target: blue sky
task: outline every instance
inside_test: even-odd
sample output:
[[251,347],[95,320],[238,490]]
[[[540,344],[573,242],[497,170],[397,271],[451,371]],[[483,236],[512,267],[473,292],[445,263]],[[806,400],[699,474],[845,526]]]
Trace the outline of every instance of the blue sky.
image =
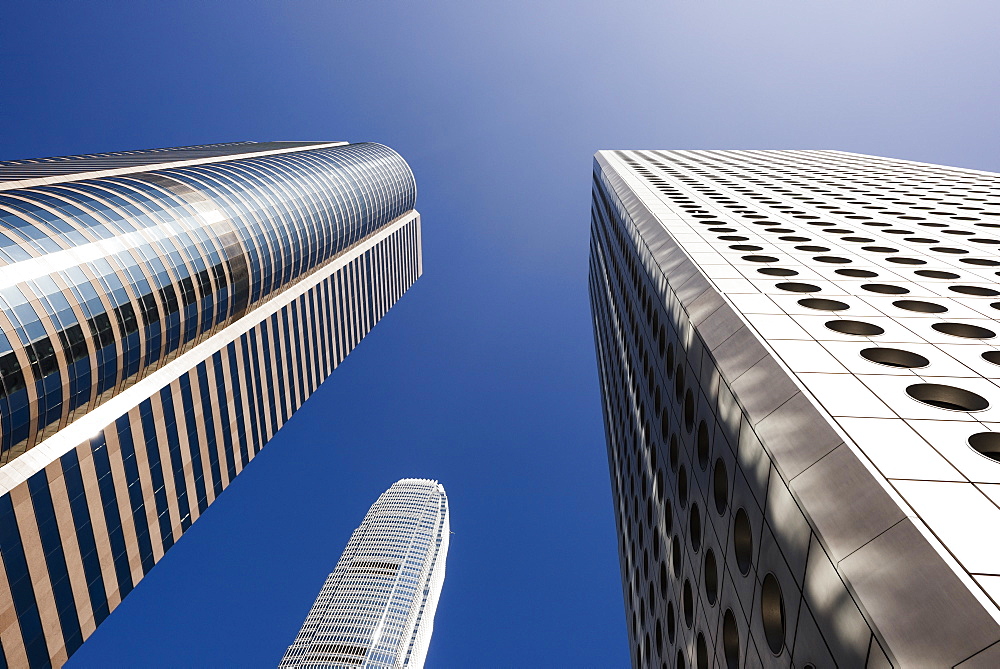
[[337,139],[384,142],[401,152],[416,172],[424,231],[424,276],[71,660],[69,667],[276,665],[352,531],[379,493],[402,476],[438,478],[450,494],[453,536],[428,667],[626,667],[628,654],[586,284],[591,156],[605,148],[831,148],[1000,171],[1000,51],[996,39],[1000,8],[995,2],[737,2],[410,2],[396,1],[182,2],[13,3],[0,28],[0,160],[238,140]]

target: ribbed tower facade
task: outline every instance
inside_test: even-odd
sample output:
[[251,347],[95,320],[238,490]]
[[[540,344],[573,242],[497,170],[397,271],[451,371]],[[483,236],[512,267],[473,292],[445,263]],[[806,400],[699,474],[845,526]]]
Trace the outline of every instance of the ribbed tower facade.
[[372,506],[361,524],[353,533],[335,569],[326,580],[293,644],[288,649],[279,667],[291,669],[345,668],[386,669],[423,667],[431,638],[435,613],[445,577],[445,565],[450,536],[448,503],[443,487],[437,481],[422,479],[403,479],[392,485]]
[[834,151],[599,151],[594,160],[590,289],[632,663],[637,667],[1000,667],[1000,383],[1000,255],[1000,175]]
[[331,142],[240,143],[0,162],[0,657],[7,666],[60,666],[192,524],[421,273],[420,227],[413,174],[399,154],[379,144]]

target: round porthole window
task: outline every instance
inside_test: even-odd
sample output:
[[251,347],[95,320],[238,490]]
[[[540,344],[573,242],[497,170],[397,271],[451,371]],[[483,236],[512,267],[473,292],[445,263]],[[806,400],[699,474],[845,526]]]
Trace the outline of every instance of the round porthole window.
[[995,337],[996,333],[989,329],[982,327],[965,323],[946,322],[936,323],[931,326],[936,331],[953,336],[974,339],[987,339]]
[[757,272],[763,274],[773,276],[795,276],[799,274],[797,271],[783,268],[771,267],[757,269]]
[[949,289],[954,292],[967,295],[985,297],[993,297],[1000,295],[1000,291],[993,289],[981,286],[955,285],[957,286],[950,286]]
[[804,298],[797,301],[799,305],[815,310],[836,311],[845,310],[849,308],[849,304],[834,300],[818,298]]
[[718,572],[718,567],[714,552],[710,549],[707,549],[705,557],[704,586],[707,600],[710,605],[714,606],[717,600],[719,583]]
[[726,669],[739,669],[740,663],[740,643],[738,627],[735,616],[731,609],[727,609],[724,615],[723,624],[723,649]]
[[685,625],[689,628],[691,628],[693,624],[693,593],[690,581],[691,580],[685,579],[682,590],[682,599],[684,619]]
[[709,463],[710,451],[710,447],[707,423],[703,420],[699,424],[697,436],[697,453],[699,465],[703,470],[707,469]]
[[993,364],[1000,365],[1000,350],[992,350],[984,352],[980,356],[985,360]]
[[726,466],[723,460],[720,458],[716,460],[713,475],[713,482],[714,500],[717,511],[720,515],[724,513],[728,504],[728,478]]
[[905,294],[909,292],[909,290],[900,286],[896,286],[887,284],[865,284],[861,286],[866,291],[884,294]]
[[698,504],[692,504],[689,515],[689,530],[691,545],[695,553],[699,552],[701,546],[702,532],[700,510]]
[[734,551],[736,559],[737,566],[741,574],[745,576],[749,574],[752,562],[752,551],[753,547],[752,532],[747,512],[741,507],[735,514],[733,530]]
[[970,445],[975,451],[992,460],[1000,462],[1000,433],[992,432],[983,432],[971,435],[968,440]]
[[822,288],[813,284],[797,282],[784,282],[776,284],[776,287],[782,290],[793,292],[808,293],[815,292],[819,292]]
[[768,573],[763,580],[761,587],[760,607],[765,639],[769,648],[774,655],[780,655],[784,649],[785,631],[785,612],[781,588],[776,578],[772,573]]
[[893,302],[893,305],[901,309],[921,313],[942,313],[948,311],[947,307],[926,301],[914,300],[899,300]]
[[960,275],[950,272],[935,270],[916,270],[915,274],[928,278],[941,279],[947,279],[951,280],[960,278]]
[[916,270],[915,274],[928,278],[941,279],[949,279],[951,280],[960,278],[960,275],[950,272],[935,270]]
[[870,361],[886,366],[898,368],[920,368],[928,365],[929,361],[924,357],[918,354],[900,349],[890,348],[874,347],[863,349],[860,353],[861,356]]
[[923,403],[940,408],[958,411],[980,411],[989,407],[988,401],[977,394],[957,387],[940,384],[921,383],[909,386],[905,389],[909,396]]
[[689,433],[693,430],[695,417],[695,405],[694,396],[691,390],[688,390],[685,395],[684,406],[684,416],[685,430]]
[[866,322],[850,320],[833,320],[825,323],[825,326],[829,329],[840,333],[858,336],[876,336],[884,333],[884,329],[876,325]]
[[854,278],[873,278],[879,276],[876,272],[865,270],[850,268],[845,268],[834,270],[838,274]]
[[699,632],[696,643],[696,663],[697,669],[708,669],[709,665],[707,647],[704,635]]

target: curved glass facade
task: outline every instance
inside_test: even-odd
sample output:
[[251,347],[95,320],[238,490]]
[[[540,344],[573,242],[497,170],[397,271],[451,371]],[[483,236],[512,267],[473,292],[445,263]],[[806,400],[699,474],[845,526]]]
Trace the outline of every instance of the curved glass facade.
[[362,143],[0,191],[0,463],[5,463],[228,324],[414,207],[416,188],[412,172],[399,154],[380,144]]
[[[400,155],[380,144],[331,142],[243,142],[0,163],[0,611],[0,666],[41,668],[61,666],[100,625],[422,274],[421,234],[413,174]],[[427,646],[411,642],[411,655]]]
[[286,669],[309,667],[363,667],[367,669],[418,668],[423,667],[429,645],[437,603],[443,585],[450,532],[448,504],[443,487],[437,481],[421,479],[403,479],[394,484],[373,504],[362,523],[354,532],[335,569],[328,577],[293,644],[289,648],[279,666]]

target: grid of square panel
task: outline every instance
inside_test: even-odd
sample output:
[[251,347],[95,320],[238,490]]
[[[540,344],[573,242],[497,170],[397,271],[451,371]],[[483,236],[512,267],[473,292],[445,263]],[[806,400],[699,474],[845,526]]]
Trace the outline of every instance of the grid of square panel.
[[827,151],[706,151],[702,152],[635,152],[633,167],[677,218],[670,221],[670,232],[798,378],[995,601],[1000,601],[998,545],[981,527],[1000,523],[1000,461],[1000,349],[997,344],[1000,288],[996,277],[1000,268],[1000,175]]
[[[937,283],[946,270],[908,252],[904,262],[888,261],[882,250],[864,266],[847,261],[850,252],[799,230],[832,229],[834,223],[799,208],[793,190],[779,220],[760,209],[753,195],[705,180],[704,155],[741,154],[751,183],[760,176],[756,152],[690,152],[701,160],[689,174],[667,160],[689,152],[601,152],[596,160],[591,258],[591,292],[616,509],[634,666],[707,666],[713,656],[721,666],[797,665],[884,666],[922,651],[918,646],[885,650],[885,638],[867,622],[835,565],[844,555],[829,554],[825,536],[816,532],[790,488],[787,473],[758,437],[743,405],[764,389],[730,386],[703,338],[716,335],[687,318],[696,289],[678,298],[693,283],[692,273],[710,277],[711,291],[744,310],[754,337],[770,344],[783,323],[754,320],[754,304],[791,302],[795,307],[759,309],[761,316],[820,315],[825,325],[839,309],[817,310],[835,300],[883,317],[876,303],[887,294],[860,289],[875,299],[858,298],[845,289],[830,296],[775,289],[777,282],[815,282],[854,279],[853,290],[877,277],[849,277],[831,270],[854,266],[900,278],[900,267],[925,271],[912,283]],[[987,651],[997,627],[993,620],[946,651],[959,659]],[[958,286],[990,283],[989,252],[971,255],[942,251],[943,256],[965,256],[963,267],[979,268]],[[862,212],[830,234],[855,237],[857,222],[885,223]],[[781,593],[781,634],[774,632],[773,600],[775,590]],[[846,156],[840,175],[856,174],[856,157]],[[877,439],[885,421],[856,428]],[[681,487],[692,511],[698,505],[697,523],[690,509],[677,510]],[[826,345],[825,337],[791,337],[787,340]],[[783,161],[775,152],[762,152],[764,164]],[[632,215],[648,206],[648,220],[634,221]],[[990,216],[990,195],[987,189],[981,216]],[[798,272],[787,276],[757,272],[761,269]],[[816,162],[830,157],[831,152],[809,153]],[[858,244],[876,246],[878,238],[870,235]],[[783,177],[796,168],[785,165],[775,170]],[[752,547],[742,561],[734,548]],[[831,345],[851,340],[836,332]],[[813,351],[804,351],[800,360],[814,362]],[[815,259],[822,254],[838,257],[837,262]],[[845,451],[837,447],[829,457],[832,462]],[[738,209],[718,208],[716,198]],[[771,243],[767,235],[792,237]],[[950,291],[963,301],[969,292]],[[801,220],[824,224],[804,228]],[[658,234],[668,230],[669,244]],[[885,367],[896,377],[899,367]],[[972,191],[991,188],[978,183]],[[714,507],[721,519],[705,510]],[[770,206],[783,201],[768,197]]]
[[[804,666],[863,666],[869,656],[882,658],[882,652],[747,421],[696,334],[664,277],[649,271],[653,258],[638,229],[620,211],[607,215],[613,195],[603,183],[596,189],[591,268],[591,291],[617,523],[633,667],[713,666],[714,657],[725,667],[789,665],[793,657]],[[769,576],[781,581],[791,622],[786,626],[777,654],[769,651],[763,625],[761,598],[764,580]],[[830,647],[817,629],[835,617],[846,635],[832,638]],[[808,589],[812,594],[808,603],[802,592]]]

